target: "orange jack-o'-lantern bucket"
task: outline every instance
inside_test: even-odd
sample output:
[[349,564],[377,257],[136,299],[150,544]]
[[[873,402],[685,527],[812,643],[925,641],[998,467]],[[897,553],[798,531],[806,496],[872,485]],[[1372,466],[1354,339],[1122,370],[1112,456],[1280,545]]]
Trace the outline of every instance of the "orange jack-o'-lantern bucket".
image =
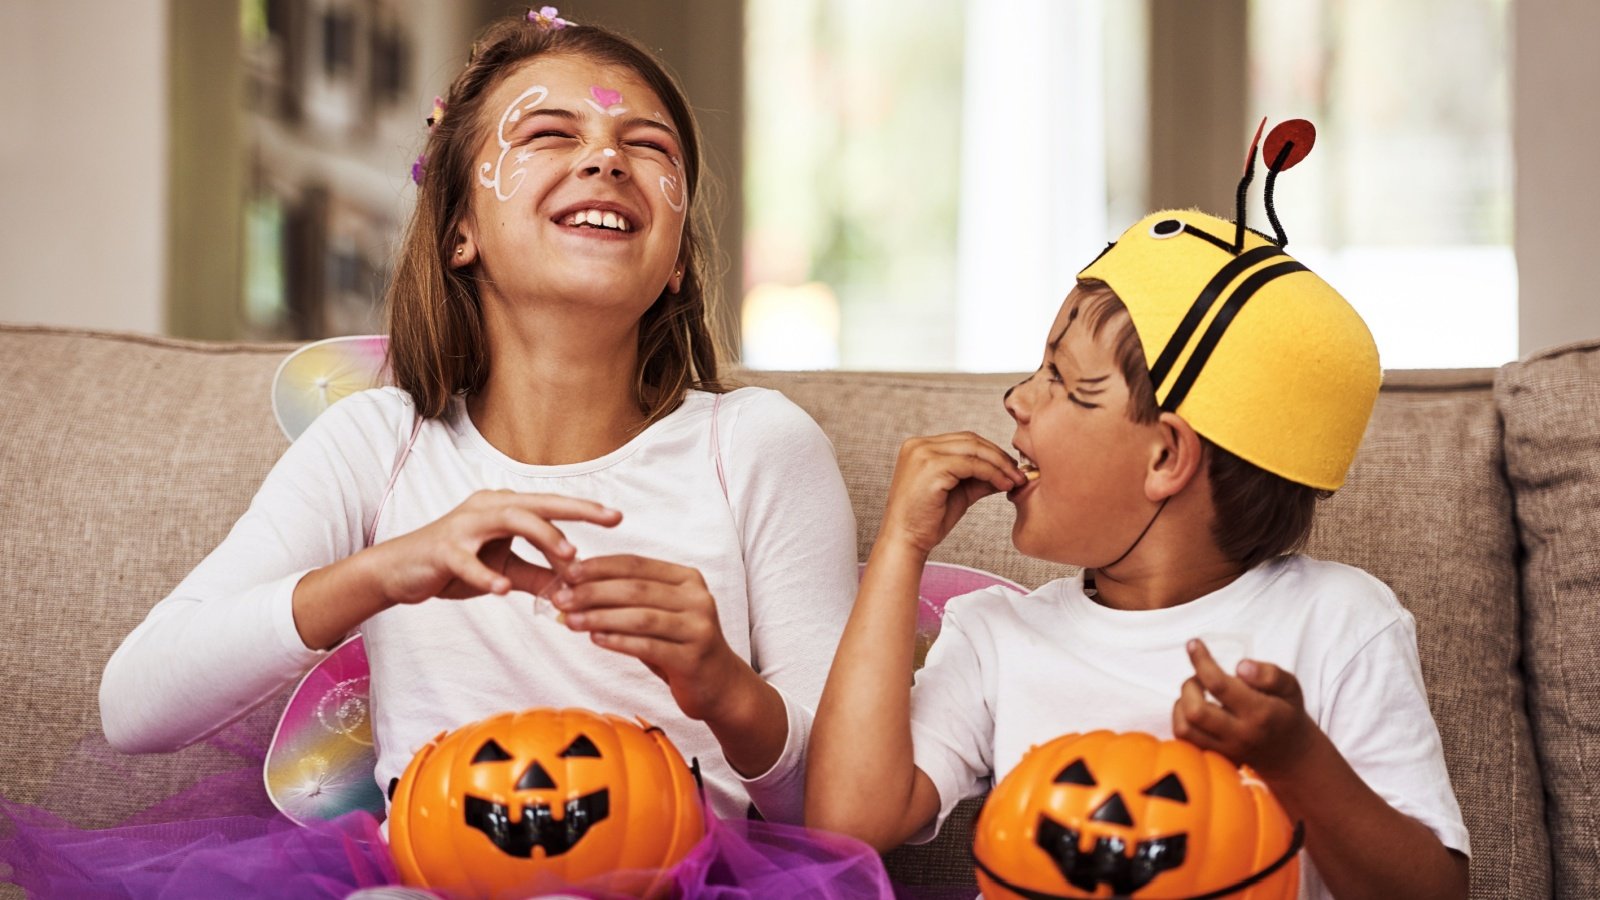
[[1147,734],[1098,732],[1062,736],[1030,750],[988,797],[977,819],[973,851],[985,898],[1085,898],[1092,897],[1176,898],[1229,897],[1250,900],[1290,900],[1298,894],[1301,833],[1258,777],[1218,754],[1179,740],[1160,740]]
[[649,897],[665,891],[668,869],[684,857],[705,834],[705,822],[696,777],[660,728],[578,709],[535,709],[497,715],[439,736],[417,753],[396,786],[391,806],[389,836],[393,856],[405,884],[441,890],[453,897],[512,898],[578,884]]

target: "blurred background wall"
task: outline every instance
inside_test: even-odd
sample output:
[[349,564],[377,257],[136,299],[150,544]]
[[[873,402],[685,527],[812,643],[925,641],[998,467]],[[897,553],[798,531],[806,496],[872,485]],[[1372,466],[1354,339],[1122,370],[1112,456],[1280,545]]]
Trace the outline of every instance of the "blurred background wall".
[[[1295,252],[1347,294],[1370,321],[1389,366],[1492,365],[1554,343],[1600,334],[1600,309],[1586,280],[1600,181],[1587,166],[1600,133],[1599,3],[1585,0],[641,0],[568,0],[564,16],[616,26],[658,50],[682,78],[708,136],[708,159],[723,188],[714,201],[724,257],[725,322],[751,366],[1021,370],[1037,355],[1036,338],[1078,267],[1148,207],[1192,205],[1227,214],[1244,149],[1257,120],[1307,116],[1320,126],[1317,150],[1278,184],[1277,204]],[[0,319],[223,339],[298,339],[378,330],[377,302],[413,195],[408,176],[432,102],[463,64],[472,35],[494,16],[526,9],[486,0],[126,0],[112,9],[84,0],[20,0],[0,5],[0,79],[13,124],[0,132],[0,185],[6,233],[0,244]],[[1249,215],[1264,224],[1258,192]]]

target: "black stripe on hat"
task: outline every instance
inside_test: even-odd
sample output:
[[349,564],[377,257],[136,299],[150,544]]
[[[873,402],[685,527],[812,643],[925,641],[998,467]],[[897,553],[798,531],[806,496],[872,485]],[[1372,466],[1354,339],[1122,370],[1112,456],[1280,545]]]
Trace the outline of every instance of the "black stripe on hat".
[[1204,333],[1161,406],[1164,411],[1174,412],[1185,398],[1211,354],[1236,315],[1255,293],[1274,280],[1285,275],[1307,270],[1303,264],[1292,259],[1272,265],[1253,274],[1241,284],[1225,302]]
[[1242,272],[1267,259],[1285,253],[1279,247],[1269,244],[1248,251],[1232,259],[1216,273],[1200,292],[1150,370],[1152,387],[1157,393],[1166,377],[1219,294]]

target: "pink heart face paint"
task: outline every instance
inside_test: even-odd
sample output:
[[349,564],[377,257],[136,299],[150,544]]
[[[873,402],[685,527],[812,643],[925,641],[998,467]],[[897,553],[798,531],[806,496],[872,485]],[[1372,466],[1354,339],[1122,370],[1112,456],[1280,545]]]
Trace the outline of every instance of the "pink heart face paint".
[[590,90],[591,99],[585,101],[598,112],[608,116],[615,117],[625,114],[628,110],[621,106],[622,98],[622,92],[597,85],[591,85]]

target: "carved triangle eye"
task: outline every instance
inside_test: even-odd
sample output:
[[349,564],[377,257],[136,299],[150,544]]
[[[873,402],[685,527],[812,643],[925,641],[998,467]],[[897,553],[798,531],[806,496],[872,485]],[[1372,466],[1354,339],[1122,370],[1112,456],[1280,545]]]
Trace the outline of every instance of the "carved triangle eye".
[[596,746],[586,735],[580,734],[558,756],[562,758],[581,757],[600,758],[601,754]]
[[471,760],[472,764],[492,762],[510,761],[511,757],[495,740],[491,739],[483,744]]
[[546,770],[535,760],[523,774],[515,786],[516,790],[554,789],[556,786],[553,780]]
[[1185,804],[1189,801],[1180,779],[1173,772],[1168,774],[1142,792],[1145,796],[1162,798]]
[[1094,786],[1098,785],[1081,757],[1063,769],[1054,779],[1055,784],[1072,784],[1086,786]]

